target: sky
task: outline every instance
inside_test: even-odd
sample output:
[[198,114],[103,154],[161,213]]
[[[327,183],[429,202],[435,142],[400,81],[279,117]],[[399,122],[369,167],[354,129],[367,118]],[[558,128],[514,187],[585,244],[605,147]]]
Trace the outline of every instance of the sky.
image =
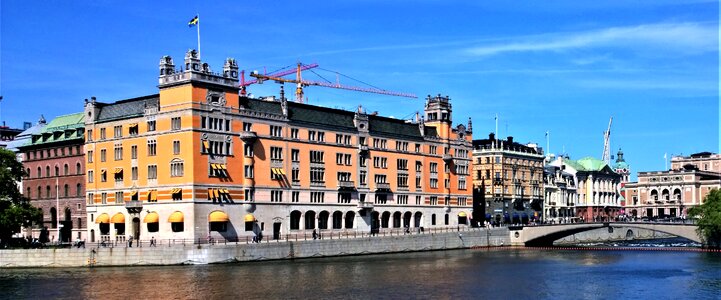
[[[535,142],[547,149],[546,131],[551,153],[566,153],[573,159],[591,156],[601,159],[604,133],[612,116],[611,153],[622,148],[633,172],[664,170],[664,155],[686,155],[704,151],[719,152],[719,1],[668,0],[548,1],[378,1],[374,0],[324,1],[212,1],[35,1],[5,0],[0,5],[0,119],[12,127],[21,127],[23,121],[36,122],[41,114],[47,119],[83,110],[83,100],[95,95],[100,102],[109,102],[157,93],[158,63],[163,54],[172,56],[179,68],[187,49],[197,48],[197,31],[186,24],[194,15],[200,15],[201,58],[219,72],[226,57],[234,57],[242,70],[273,71],[299,63],[318,63],[321,67],[303,73],[304,79],[337,81],[347,86],[374,87],[419,95],[416,99],[309,86],[305,91],[310,104],[352,110],[360,104],[368,110],[403,120],[423,109],[425,95],[450,95],[455,126],[472,118],[474,138],[485,138],[495,130],[494,116],[498,114],[498,134],[524,143]],[[278,95],[279,84],[250,85],[249,91],[257,96]],[[286,90],[293,92],[293,86],[286,83]]]

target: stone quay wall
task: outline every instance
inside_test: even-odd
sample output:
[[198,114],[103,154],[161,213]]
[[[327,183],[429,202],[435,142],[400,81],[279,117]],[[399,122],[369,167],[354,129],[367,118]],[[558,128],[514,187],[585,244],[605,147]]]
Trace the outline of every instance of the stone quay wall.
[[441,232],[420,234],[334,239],[287,241],[264,241],[260,243],[220,244],[162,244],[155,247],[98,247],[76,248],[0,250],[0,268],[21,267],[76,267],[166,265],[223,263],[271,260],[392,253],[504,246],[510,246],[509,232],[505,227],[492,229],[476,229],[457,232]]

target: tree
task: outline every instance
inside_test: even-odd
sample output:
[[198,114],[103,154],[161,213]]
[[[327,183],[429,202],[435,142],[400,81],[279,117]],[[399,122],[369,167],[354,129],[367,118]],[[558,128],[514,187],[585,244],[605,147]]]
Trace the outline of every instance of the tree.
[[18,162],[14,153],[5,149],[0,149],[0,245],[9,240],[14,233],[19,233],[22,227],[27,227],[31,226],[33,222],[40,223],[42,216],[40,210],[32,206],[27,198],[23,197],[18,188],[17,184],[22,178],[24,174],[24,170],[22,164]]
[[697,232],[706,246],[718,249],[721,245],[721,191],[717,189],[713,189],[704,199],[703,204],[689,209],[689,215],[698,218],[697,225],[698,227]]

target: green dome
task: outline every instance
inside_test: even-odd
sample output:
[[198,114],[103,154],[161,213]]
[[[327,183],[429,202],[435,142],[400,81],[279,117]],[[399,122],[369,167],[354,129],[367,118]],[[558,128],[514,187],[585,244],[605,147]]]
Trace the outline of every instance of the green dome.
[[577,164],[581,166],[583,171],[600,171],[607,165],[604,161],[591,157],[587,157],[577,160]]
[[619,161],[621,162],[617,162],[614,164],[614,168],[615,170],[622,169],[629,170],[629,165],[624,161]]

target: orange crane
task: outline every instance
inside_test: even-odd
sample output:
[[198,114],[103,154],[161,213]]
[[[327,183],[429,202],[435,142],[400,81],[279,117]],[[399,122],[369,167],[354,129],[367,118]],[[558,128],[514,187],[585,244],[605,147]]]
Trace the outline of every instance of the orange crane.
[[257,83],[261,84],[266,80],[272,80],[279,83],[295,83],[296,85],[295,98],[296,102],[303,103],[303,87],[310,86],[318,86],[349,90],[363,92],[373,93],[412,98],[418,98],[415,94],[390,91],[376,88],[366,88],[342,85],[338,81],[335,83],[303,80],[301,76],[302,66],[299,62],[296,71],[296,79],[288,79],[275,76],[263,75],[253,71],[249,76],[257,78]]

